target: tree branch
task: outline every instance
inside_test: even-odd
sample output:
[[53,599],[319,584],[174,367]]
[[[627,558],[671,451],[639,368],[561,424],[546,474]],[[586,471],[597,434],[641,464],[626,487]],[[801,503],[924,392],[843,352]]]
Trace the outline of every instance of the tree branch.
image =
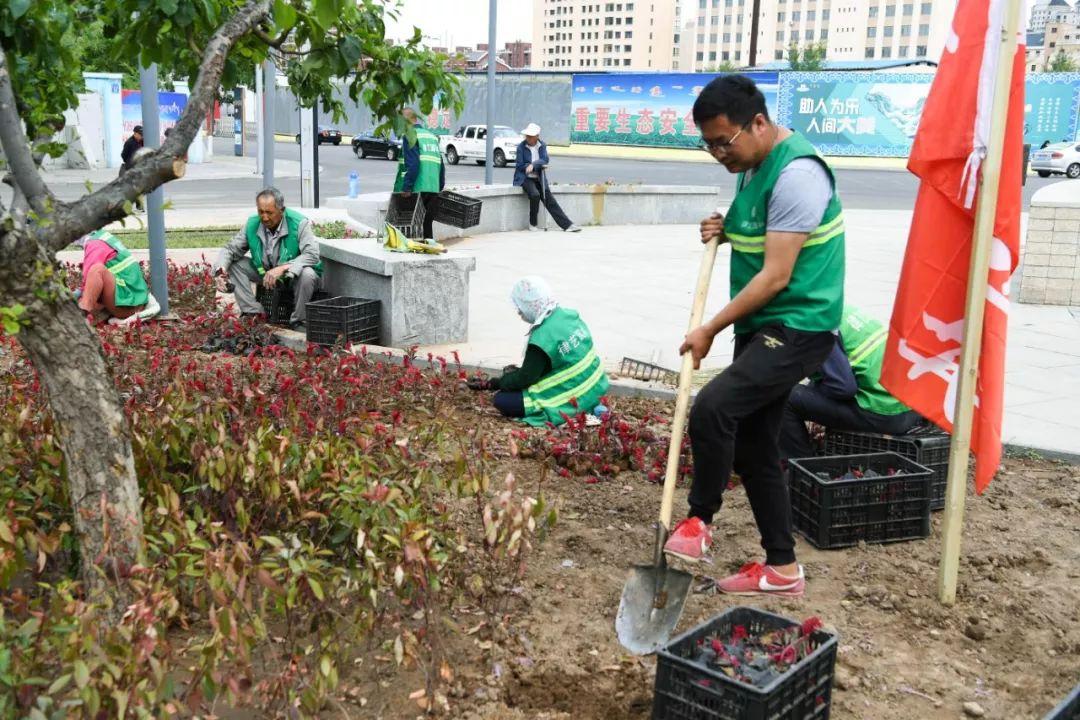
[[255,26],[253,29],[254,34],[263,42],[272,48],[276,49],[280,49],[282,45],[286,42],[292,30],[285,30],[279,38],[275,39],[273,38],[259,26]]
[[53,222],[36,228],[37,239],[55,252],[65,247],[78,237],[126,216],[125,204],[184,174],[186,164],[183,158],[215,98],[227,55],[236,42],[269,16],[271,0],[250,0],[214,33],[202,55],[203,59],[186,107],[177,123],[161,148],[142,158],[121,177],[76,202],[61,206],[54,215]]
[[0,47],[0,143],[11,167],[15,181],[32,209],[41,215],[47,213],[53,198],[39,173],[16,105],[6,54]]

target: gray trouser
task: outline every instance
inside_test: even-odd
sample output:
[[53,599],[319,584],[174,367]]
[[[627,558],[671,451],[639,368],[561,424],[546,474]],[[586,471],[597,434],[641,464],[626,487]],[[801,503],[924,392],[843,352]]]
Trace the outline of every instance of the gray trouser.
[[[234,296],[241,313],[261,313],[264,309],[255,297],[254,284],[262,281],[248,258],[244,257],[233,262],[228,269],[229,278],[234,286]],[[315,291],[323,289],[323,280],[311,267],[304,267],[298,278],[292,280],[294,296],[294,310],[290,319],[291,322],[306,321],[306,306]]]

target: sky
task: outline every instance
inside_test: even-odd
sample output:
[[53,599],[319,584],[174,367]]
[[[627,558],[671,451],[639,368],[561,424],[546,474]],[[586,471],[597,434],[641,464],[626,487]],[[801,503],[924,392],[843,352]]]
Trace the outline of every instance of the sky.
[[[488,35],[488,16],[489,0],[403,0],[398,21],[389,21],[387,34],[391,39],[400,40],[411,35],[413,26],[419,27],[428,40],[429,45],[453,48],[458,45],[474,47],[479,43],[486,43]],[[531,42],[533,0],[497,0],[497,45],[501,47],[508,41],[520,40]]]

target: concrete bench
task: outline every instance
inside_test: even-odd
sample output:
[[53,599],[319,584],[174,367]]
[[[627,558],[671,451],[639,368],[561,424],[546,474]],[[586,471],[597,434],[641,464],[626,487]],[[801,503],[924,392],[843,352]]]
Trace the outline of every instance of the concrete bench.
[[466,342],[468,331],[469,274],[475,267],[475,258],[451,252],[440,255],[389,252],[373,239],[329,239],[319,241],[326,287],[331,296],[341,295],[380,300],[380,343],[386,346],[401,347]]
[[[683,224],[696,224],[720,205],[717,188],[708,186],[672,186],[621,184],[565,185],[553,184],[551,190],[568,216],[578,225]],[[434,227],[434,235],[440,239],[528,229],[528,201],[520,187],[504,185],[449,187],[455,192],[481,200],[483,204],[479,226],[463,229],[436,223]],[[324,204],[328,207],[346,210],[356,221],[375,228],[383,227],[390,196],[389,192],[363,194],[356,198],[332,197]],[[540,222],[557,231],[557,227],[541,206]]]

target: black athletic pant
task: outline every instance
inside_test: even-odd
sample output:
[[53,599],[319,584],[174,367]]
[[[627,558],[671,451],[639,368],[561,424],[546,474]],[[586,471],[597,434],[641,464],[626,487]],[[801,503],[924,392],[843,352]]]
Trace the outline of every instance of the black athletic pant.
[[440,194],[433,192],[420,192],[425,212],[423,227],[423,239],[433,239],[433,223],[436,218],[441,200]]
[[694,462],[694,477],[689,496],[690,514],[710,523],[722,504],[722,495],[733,469],[741,476],[761,537],[768,565],[785,565],[795,561],[790,502],[786,478],[781,469],[778,441],[786,403],[793,386],[819,369],[836,342],[831,332],[802,332],[782,326],[769,326],[751,334],[736,335],[733,363],[704,387],[695,400],[689,419],[689,431]]
[[547,186],[541,194],[540,184],[537,179],[525,177],[522,187],[529,199],[530,209],[529,221],[531,226],[537,226],[539,207],[541,200],[554,220],[564,231],[573,223],[566,215]]
[[869,432],[899,435],[907,433],[924,422],[918,413],[910,411],[894,415],[883,415],[863,410],[854,399],[838,400],[827,396],[814,386],[795,385],[785,408],[783,425],[780,438],[781,459],[810,457],[816,454],[807,430],[806,421],[814,422],[835,430]]

